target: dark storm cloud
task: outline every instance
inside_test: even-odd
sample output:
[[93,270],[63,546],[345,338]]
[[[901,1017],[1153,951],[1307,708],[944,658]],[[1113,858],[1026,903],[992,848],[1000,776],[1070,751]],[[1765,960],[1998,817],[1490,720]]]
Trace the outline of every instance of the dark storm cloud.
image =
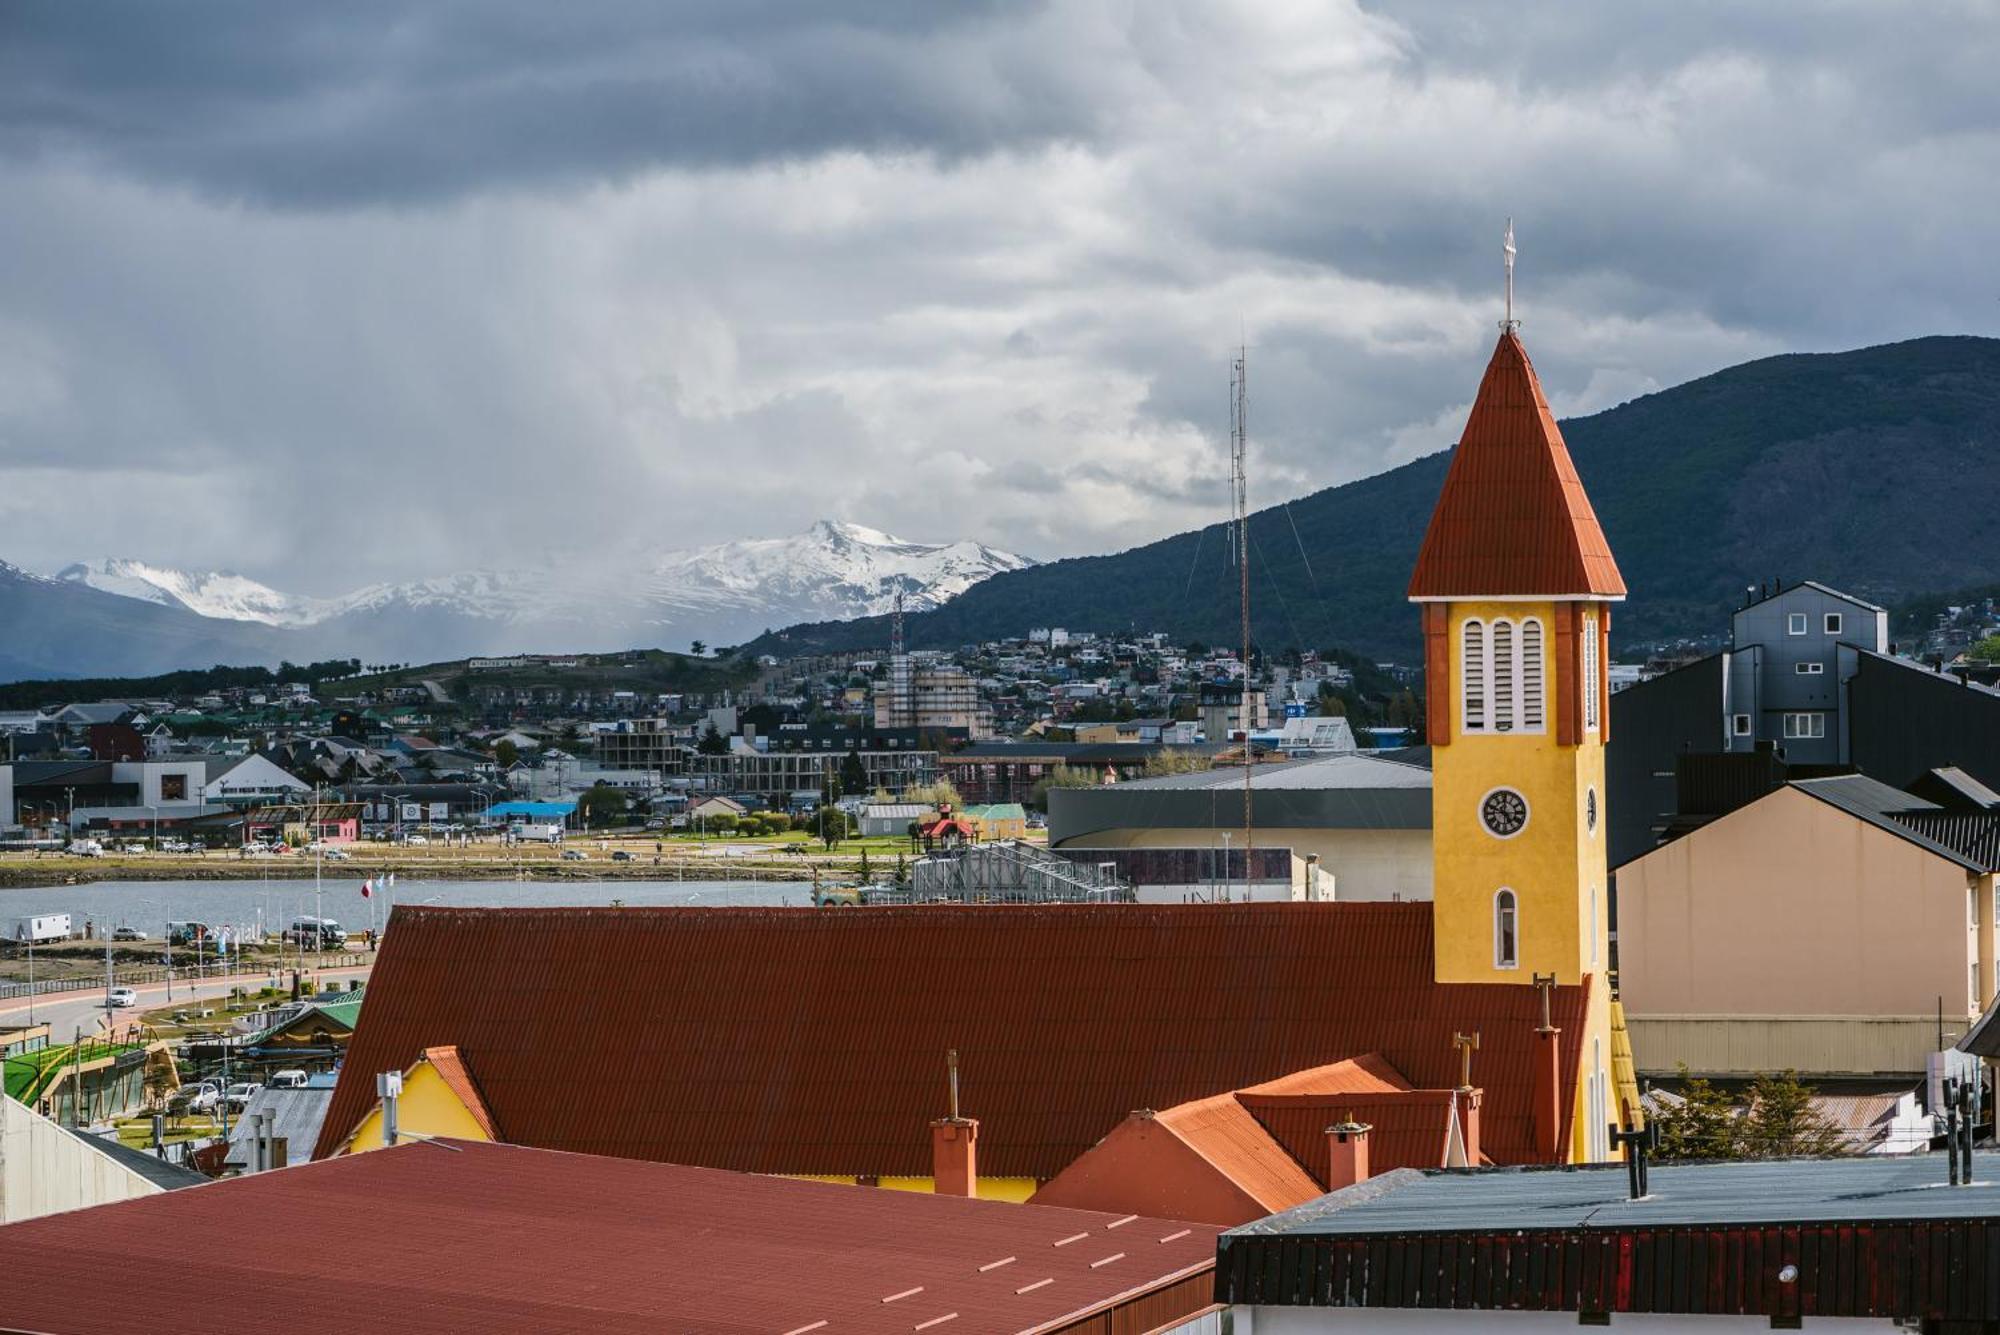
[[42,568],[108,553],[237,569],[314,591],[516,559],[522,551],[644,549],[795,531],[826,515],[926,538],[975,537],[1043,557],[1122,547],[1214,520],[1224,509],[1227,358],[1251,344],[1253,498],[1292,496],[1445,448],[1458,432],[1499,318],[1501,225],[1516,218],[1525,333],[1558,412],[1585,412],[1752,357],[1946,332],[2000,333],[1990,254],[2000,195],[2000,24],[1991,0],[1944,0],[1924,7],[1677,0],[1501,5],[1482,0],[1083,0],[947,3],[157,3],[0,3],[0,555]]
[[421,201],[471,190],[616,179],[657,167],[712,167],[846,149],[964,154],[1090,131],[1094,110],[1045,60],[1009,44],[998,30],[1020,6],[915,0],[677,3],[273,4],[250,0],[194,6],[133,1],[113,4],[9,4],[0,10],[0,142],[16,158],[78,157],[125,172],[288,207]]

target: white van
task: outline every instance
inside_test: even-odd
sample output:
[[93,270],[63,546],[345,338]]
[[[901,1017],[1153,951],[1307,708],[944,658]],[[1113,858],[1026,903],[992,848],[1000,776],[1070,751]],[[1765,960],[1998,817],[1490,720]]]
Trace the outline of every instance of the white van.
[[305,1088],[308,1083],[308,1073],[301,1069],[289,1069],[274,1072],[267,1083],[269,1088],[282,1089],[294,1089]]

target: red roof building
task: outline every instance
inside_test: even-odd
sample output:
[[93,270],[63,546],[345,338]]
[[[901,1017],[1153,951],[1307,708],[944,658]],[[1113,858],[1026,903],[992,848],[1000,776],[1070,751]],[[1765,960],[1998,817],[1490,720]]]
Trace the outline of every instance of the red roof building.
[[[154,1197],[46,1217],[0,1229],[0,1273],[9,1276],[3,1326],[58,1335],[119,1335],[255,1327],[318,1335],[358,1332],[711,1332],[717,1335],[841,1335],[845,1332],[930,1331],[940,1335],[1161,1330],[1211,1309],[1217,1229],[1205,1225],[895,1192],[458,1141],[434,1141],[229,1180]],[[248,1302],[235,1317],[217,1317],[217,1303]]]
[[1503,332],[1486,371],[1425,536],[1407,593],[1415,600],[1504,598],[1508,597],[1622,599],[1627,589],[1518,334],[1510,328]]
[[407,1069],[426,1049],[450,1045],[498,1131],[514,1144],[747,1171],[874,1179],[932,1174],[931,1123],[946,1112],[946,1052],[957,1051],[965,1116],[979,1120],[979,1173],[1034,1184],[1054,1178],[1140,1107],[1167,1108],[1373,1053],[1417,1089],[1454,1088],[1462,1075],[1454,1034],[1483,1032],[1472,1079],[1484,1092],[1483,1150],[1497,1163],[1546,1162],[1568,1139],[1569,1100],[1538,1105],[1538,1065],[1560,1067],[1559,1088],[1574,1089],[1588,986],[1555,987],[1550,1000],[1556,1043],[1543,1033],[1539,993],[1525,986],[1434,983],[1431,905],[1420,903],[872,907],[864,910],[705,908],[396,909],[316,1152],[332,1154],[375,1104],[375,1074]]
[[1386,1060],[1373,1053],[1157,1112],[1137,1111],[1034,1195],[1032,1202],[1077,1208],[1149,1211],[1166,1205],[1174,1215],[1232,1227],[1302,1204],[1353,1183],[1337,1178],[1329,1147],[1329,1127],[1359,1123],[1368,1129],[1371,1174],[1399,1168],[1465,1167],[1488,1161],[1479,1144],[1479,1091],[1415,1090]]

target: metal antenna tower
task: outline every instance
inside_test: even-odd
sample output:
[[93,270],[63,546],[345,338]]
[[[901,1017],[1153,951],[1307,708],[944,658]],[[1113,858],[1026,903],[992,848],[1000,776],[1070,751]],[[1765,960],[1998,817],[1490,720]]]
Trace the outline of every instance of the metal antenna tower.
[[1246,901],[1252,895],[1252,753],[1250,736],[1251,708],[1251,633],[1247,485],[1248,398],[1247,383],[1247,345],[1241,345],[1231,368],[1231,457],[1235,531],[1232,547],[1239,574],[1242,658],[1242,683],[1240,713],[1243,778],[1243,804]]

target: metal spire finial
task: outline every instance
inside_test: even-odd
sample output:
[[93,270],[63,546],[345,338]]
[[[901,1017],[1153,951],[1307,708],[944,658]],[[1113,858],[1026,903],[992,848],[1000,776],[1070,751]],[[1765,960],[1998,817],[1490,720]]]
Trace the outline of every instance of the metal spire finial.
[[1518,329],[1519,323],[1513,316],[1513,282],[1516,251],[1511,215],[1507,221],[1503,248],[1505,275],[1505,317],[1501,326],[1504,331]]

